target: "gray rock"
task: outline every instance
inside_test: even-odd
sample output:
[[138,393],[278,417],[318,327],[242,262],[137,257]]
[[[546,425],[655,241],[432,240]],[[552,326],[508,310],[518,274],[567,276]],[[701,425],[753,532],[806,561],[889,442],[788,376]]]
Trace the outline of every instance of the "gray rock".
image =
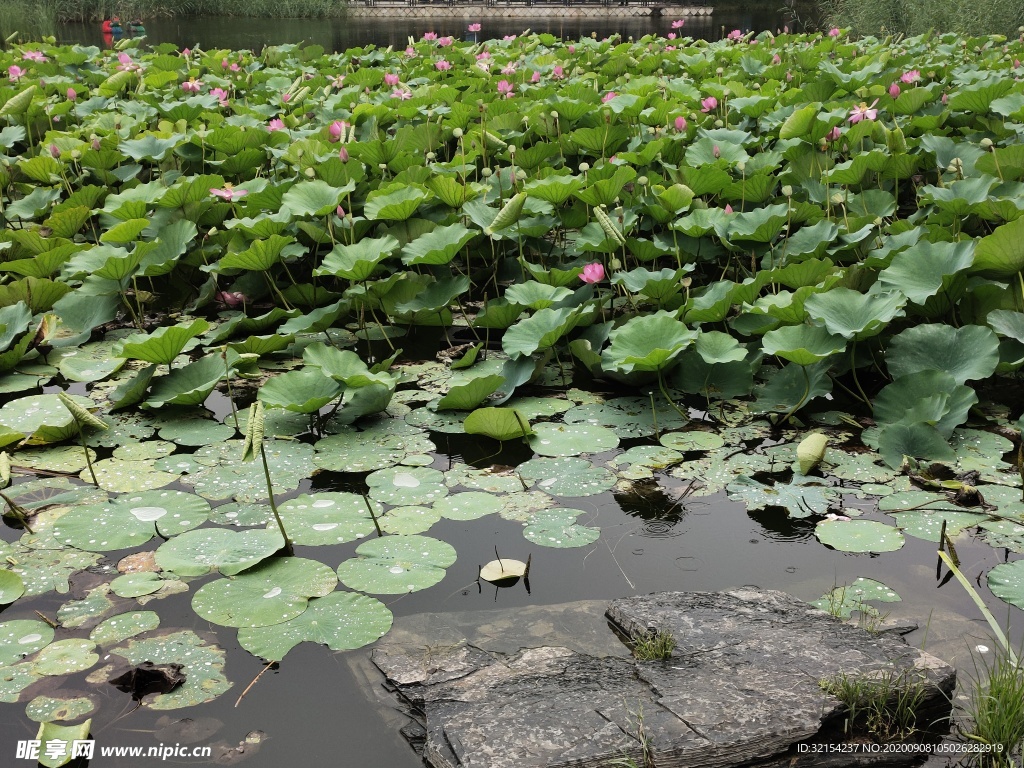
[[[659,768],[688,768],[740,766],[876,766],[910,764],[913,754],[797,752],[797,743],[844,741],[845,708],[839,700],[823,691],[819,681],[836,676],[880,677],[923,687],[917,720],[925,724],[949,714],[955,671],[937,658],[909,646],[893,633],[874,634],[850,625],[781,592],[743,589],[716,593],[665,593],[615,600],[605,615],[629,638],[657,631],[671,631],[677,644],[670,660],[639,662],[610,649],[594,634],[593,606],[529,609],[477,617],[476,629],[450,615],[430,615],[397,630],[373,652],[372,659],[403,698],[422,714],[425,733],[424,756],[434,768],[525,768],[529,766],[607,766],[628,757],[642,767],[648,757]],[[549,630],[564,629],[560,615],[572,617],[581,637]],[[548,635],[553,644],[527,648]],[[545,630],[540,636],[530,626],[531,618]]]

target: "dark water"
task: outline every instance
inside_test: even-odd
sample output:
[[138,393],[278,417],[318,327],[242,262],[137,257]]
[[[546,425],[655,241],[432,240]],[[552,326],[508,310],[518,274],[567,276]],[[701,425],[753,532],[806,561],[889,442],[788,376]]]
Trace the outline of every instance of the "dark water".
[[[148,43],[172,42],[180,47],[199,45],[203,48],[259,49],[266,45],[293,43],[319,44],[327,50],[339,51],[368,45],[405,47],[409,36],[419,38],[426,30],[457,37],[465,35],[467,24],[478,20],[482,25],[479,39],[493,39],[526,31],[548,32],[567,39],[575,39],[595,33],[600,38],[616,33],[637,38],[647,34],[669,34],[673,17],[649,18],[570,19],[554,17],[510,19],[476,19],[471,16],[466,18],[400,19],[337,19],[327,20],[222,18],[194,19],[152,19],[145,22]],[[718,39],[733,29],[752,30],[774,30],[789,22],[769,3],[759,8],[743,11],[718,11],[711,17],[688,18],[683,32],[692,38]],[[59,28],[58,37],[61,41],[104,45],[103,35],[98,24],[68,24]]]

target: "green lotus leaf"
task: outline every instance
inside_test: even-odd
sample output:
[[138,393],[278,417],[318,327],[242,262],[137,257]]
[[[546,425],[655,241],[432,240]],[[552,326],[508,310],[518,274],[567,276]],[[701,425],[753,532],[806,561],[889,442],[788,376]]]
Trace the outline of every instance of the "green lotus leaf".
[[995,278],[1009,278],[1024,270],[1024,218],[1017,219],[996,228],[993,233],[976,241],[974,262],[970,268],[971,272]]
[[[34,449],[21,449],[13,454],[12,460],[15,465],[44,471],[73,474],[85,469],[87,465],[84,451],[80,446],[66,445],[64,446],[51,446]],[[92,461],[97,461],[95,450],[89,449],[89,456]]]
[[886,353],[886,360],[890,374],[897,379],[906,375],[928,370],[942,371],[951,375],[957,384],[963,384],[969,380],[988,378],[994,372],[999,360],[998,340],[992,330],[984,326],[968,325],[957,328],[942,324],[927,324],[908,328],[892,338]]
[[665,447],[679,451],[704,451],[713,450],[721,447],[725,444],[725,440],[720,434],[701,430],[689,430],[685,431],[667,432],[661,434],[659,441]]
[[473,378],[466,383],[451,386],[449,390],[436,404],[437,410],[471,410],[476,408],[485,401],[505,383],[505,378],[500,375],[494,374]]
[[296,645],[302,642],[311,642],[326,646],[333,650],[351,650],[373,643],[389,631],[393,620],[392,612],[382,603],[374,598],[351,592],[333,592],[328,595],[310,600],[306,611],[294,619],[268,627],[240,629],[238,637],[240,645],[254,655],[270,660],[281,660]]
[[[51,722],[42,722],[35,737],[41,744],[47,745],[55,742],[71,746],[74,742],[87,740],[91,729],[91,719],[86,719],[83,723],[70,726],[61,726]],[[45,751],[40,752],[39,763],[47,768],[58,768],[72,761],[70,749],[58,750],[57,754],[49,754]],[[127,72],[117,74],[133,74]]]
[[366,199],[364,213],[367,219],[375,220],[405,221],[412,215],[421,204],[433,198],[433,193],[428,189],[415,185],[404,185],[397,188],[389,187],[370,192]]
[[537,351],[551,348],[564,336],[576,326],[580,319],[579,310],[569,307],[557,309],[549,308],[540,310],[531,316],[517,322],[506,330],[502,340],[503,350],[512,358],[531,355]]
[[993,595],[1018,608],[1024,609],[1024,561],[1017,561],[996,565],[988,574],[987,583]]
[[355,281],[365,281],[375,272],[380,263],[399,247],[399,241],[390,235],[375,239],[365,238],[351,245],[338,244],[324,259],[321,267],[313,273],[317,275],[332,275]]
[[[284,248],[293,242],[294,238],[277,235],[273,235],[265,240],[255,240],[245,250],[230,254],[222,258],[218,263],[219,269],[239,269],[257,271],[266,271],[281,260]],[[286,196],[297,188],[293,187]]]
[[926,460],[949,461],[955,459],[955,452],[935,427],[928,423],[921,422],[901,423],[885,425],[878,435],[877,442],[878,449],[886,463],[894,469],[901,467],[904,456]]
[[110,646],[134,636],[157,628],[160,622],[159,616],[153,611],[134,611],[116,615],[105,619],[90,632],[89,639],[100,646]]
[[535,310],[548,308],[555,304],[563,301],[572,295],[572,291],[567,288],[554,286],[533,280],[508,286],[503,297],[508,301]]
[[269,407],[277,407],[298,413],[315,413],[342,394],[344,387],[315,367],[306,367],[300,370],[283,373],[267,381],[260,390],[258,399]]
[[650,315],[636,316],[609,334],[610,346],[602,353],[602,365],[607,369],[627,373],[638,371],[661,371],[670,367],[682,351],[695,341],[699,334],[690,330],[670,312],[660,311]]
[[25,593],[25,586],[20,576],[10,570],[0,569],[0,604],[6,605],[14,602]]
[[185,446],[201,446],[210,445],[234,437],[235,429],[231,427],[193,413],[173,413],[155,420],[161,439]]
[[653,477],[655,471],[663,469],[682,462],[684,458],[682,452],[661,446],[642,445],[633,447],[620,454],[608,463],[617,468],[624,466],[619,472],[621,477],[631,480],[643,479]]
[[134,547],[144,543],[157,535],[171,537],[197,527],[206,521],[210,508],[208,502],[198,496],[180,491],[164,490],[152,490],[134,494],[127,494],[103,505],[87,505],[74,508],[59,520],[54,529],[54,537],[64,543],[89,551],[109,551]]
[[38,696],[30,701],[26,707],[26,717],[36,722],[45,723],[74,721],[93,714],[98,706],[97,702],[88,696],[76,696],[71,692],[65,692],[63,697]]
[[811,318],[822,323],[831,334],[854,340],[862,340],[878,334],[895,318],[902,316],[906,298],[901,292],[880,293],[876,292],[861,293],[850,289],[836,287],[829,291],[808,296],[803,305]]
[[815,529],[815,534],[822,543],[842,552],[888,552],[900,549],[904,543],[904,538],[898,529],[878,522],[866,520],[825,520],[818,523]]
[[469,229],[459,223],[439,227],[409,242],[403,246],[401,253],[403,263],[407,265],[425,264],[432,265],[441,265],[450,263],[457,253],[463,249],[479,235],[479,231]]
[[151,363],[169,365],[184,349],[188,342],[206,332],[210,327],[208,321],[197,319],[186,325],[163,326],[150,334],[137,334],[130,336],[115,347],[113,352],[116,356],[146,361]]
[[867,605],[867,601],[892,602],[901,601],[900,595],[883,583],[869,578],[859,577],[849,585],[836,587],[817,600],[811,602],[810,604],[840,618],[849,619],[854,611],[858,611],[875,617],[879,613],[873,606]]
[[378,522],[383,532],[391,534],[416,534],[425,532],[441,519],[441,513],[435,508],[416,506],[405,506],[401,507],[394,507],[378,518]]
[[[179,479],[178,473],[157,470],[154,460],[124,460],[116,458],[98,460],[92,464],[99,487],[110,492],[129,493],[133,491],[153,490],[165,487]],[[86,470],[79,475],[84,482],[91,482],[92,475]]]
[[[180,478],[181,482],[192,485],[197,493],[207,499],[234,499],[240,501],[257,502],[267,498],[267,489],[263,466],[259,461],[243,463],[239,460],[242,454],[242,440],[230,440],[198,449],[191,458],[201,467]],[[295,490],[303,480],[309,477],[309,465],[313,455],[313,447],[300,442],[268,439],[264,444],[264,450],[276,491]]]
[[216,570],[227,576],[235,575],[267,559],[283,547],[284,542],[278,530],[253,530],[237,531],[215,528],[207,528],[188,532],[161,545],[156,551],[156,562],[163,569],[180,576],[201,576]]
[[339,580],[352,589],[375,594],[402,594],[429,588],[444,579],[446,569],[456,561],[456,550],[448,544],[435,538],[418,535],[391,535],[365,542],[356,549],[356,557],[342,562],[338,569]]
[[206,645],[201,638],[192,631],[183,630],[140,639],[129,639],[126,645],[116,647],[112,651],[128,660],[131,665],[136,666],[148,661],[156,665],[169,664],[181,664],[185,682],[168,693],[146,695],[144,699],[146,707],[156,710],[168,710],[188,707],[211,701],[230,688],[231,684],[224,676],[225,652],[215,645]]
[[[310,495],[304,494],[281,504],[279,510],[286,529],[294,544],[315,546],[343,543],[360,539],[373,533],[374,523],[364,497],[350,493],[317,493]],[[383,511],[377,504],[373,513],[379,517]],[[275,521],[269,523],[268,528],[274,530],[277,525]]]
[[156,377],[152,380],[150,393],[144,404],[147,408],[159,408],[169,405],[186,406],[202,404],[221,380],[225,377],[226,369],[224,360],[219,354],[214,353],[205,356],[181,368],[171,371],[168,375]]
[[778,356],[802,366],[809,366],[841,352],[846,348],[846,340],[841,336],[835,335],[825,328],[817,326],[798,325],[780,327],[765,334],[762,340],[762,348],[765,354]]
[[927,299],[940,291],[945,283],[947,277],[966,270],[974,262],[974,243],[970,241],[933,243],[924,241],[894,255],[889,265],[879,273],[878,280],[882,286],[900,291],[914,304],[923,305]]
[[615,476],[607,470],[596,466],[585,460],[573,457],[545,458],[532,459],[519,466],[519,476],[531,484],[536,483],[538,488],[556,496],[580,497],[594,495],[610,489],[615,483]]
[[18,701],[22,691],[42,679],[44,677],[34,671],[34,665],[30,662],[25,662],[7,667],[0,671],[0,702],[11,703]]
[[956,427],[965,421],[970,408],[978,402],[977,396],[971,388],[957,383],[951,374],[938,370],[922,370],[901,377],[885,387],[876,396],[874,402],[874,417],[881,424],[888,424],[926,422],[932,424],[938,431],[944,440],[949,438]]
[[63,627],[72,628],[90,626],[98,622],[101,617],[113,610],[113,602],[110,596],[110,588],[108,584],[103,584],[88,591],[83,599],[70,601],[60,606],[57,612],[57,620]]
[[[8,402],[0,410],[0,424],[24,434],[29,445],[59,442],[78,433],[78,426],[73,416],[65,407],[56,395],[46,394],[19,398]],[[95,405],[85,398],[77,398],[76,402],[86,407]]]
[[9,565],[7,569],[19,574],[25,587],[25,596],[39,595],[55,589],[58,593],[66,593],[70,590],[69,579],[71,575],[96,564],[101,557],[95,554],[73,550],[55,551],[51,549],[42,549],[21,554],[16,564]]
[[738,341],[728,334],[720,331],[702,331],[694,343],[694,348],[706,364],[715,364],[744,361],[747,356],[747,350],[740,345]]
[[67,675],[89,669],[99,660],[99,656],[94,652],[95,644],[87,640],[81,639],[66,639],[52,643],[41,650],[36,656],[32,664],[34,673],[44,676],[56,676]]
[[113,580],[110,585],[111,591],[119,597],[130,598],[151,594],[160,590],[164,582],[162,578],[156,573],[143,572],[145,573],[132,573],[121,575]]
[[614,431],[603,426],[578,423],[566,424],[546,423],[539,423],[528,440],[535,453],[545,456],[576,456],[586,453],[598,453],[614,449],[618,445],[619,439]]
[[13,620],[0,623],[0,666],[9,666],[21,661],[26,657],[45,647],[54,639],[54,628],[42,621],[30,620]]
[[422,505],[429,505],[448,494],[448,490],[444,483],[443,473],[434,469],[423,467],[394,467],[377,470],[366,477],[372,499],[395,506]]
[[323,217],[333,213],[344,195],[354,190],[354,183],[351,188],[343,187],[333,187],[324,181],[318,179],[297,183],[285,192],[282,198],[282,205],[290,210],[297,217]]
[[757,510],[772,507],[784,507],[791,518],[801,518],[826,514],[830,506],[837,501],[837,496],[826,487],[819,485],[791,483],[776,483],[770,486],[741,475],[727,486],[729,497],[743,502],[749,510]]
[[471,491],[452,494],[436,502],[432,508],[444,518],[454,520],[471,520],[497,513],[502,509],[502,501],[501,497],[488,493]]
[[556,548],[569,548],[585,546],[594,542],[600,537],[600,529],[577,524],[575,520],[586,512],[576,509],[554,508],[537,511],[530,519],[523,532],[525,539],[541,546]]
[[532,429],[528,420],[517,408],[497,407],[488,407],[475,410],[467,416],[463,424],[466,434],[482,434],[498,440],[507,440],[532,434]]
[[894,514],[897,525],[905,534],[936,543],[940,542],[940,535],[944,524],[946,535],[952,538],[964,529],[974,527],[987,519],[987,515],[963,511],[913,510]]
[[281,623],[305,612],[309,597],[321,597],[332,592],[337,584],[337,577],[332,569],[316,561],[302,558],[291,557],[267,561],[232,578],[216,580],[205,585],[197,591],[192,600],[193,609],[203,618],[221,626],[244,627],[262,627]]
[[687,422],[661,395],[649,397],[627,397],[615,398],[602,403],[590,403],[577,406],[566,411],[562,420],[567,424],[585,423],[609,428],[621,439],[650,436],[660,431],[675,429],[685,426]]
[[364,472],[393,466],[403,460],[409,453],[432,453],[436,448],[423,431],[410,427],[394,433],[376,425],[360,432],[346,427],[339,434],[324,438],[315,444],[316,454],[312,462],[321,468],[342,472]]

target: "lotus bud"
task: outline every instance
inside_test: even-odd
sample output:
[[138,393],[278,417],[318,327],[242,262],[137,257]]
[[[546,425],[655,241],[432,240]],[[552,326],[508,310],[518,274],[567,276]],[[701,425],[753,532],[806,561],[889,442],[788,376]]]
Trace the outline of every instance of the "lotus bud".
[[737,170],[741,172],[742,174],[745,170],[745,162],[740,161],[736,165]]
[[79,160],[82,156],[80,151],[78,150],[72,150],[71,155],[72,159],[75,160]]
[[883,224],[883,219],[880,217],[875,217],[874,221],[873,219],[873,224],[877,227],[881,227]]
[[379,170],[386,171],[388,166],[387,167],[387,163],[382,163],[378,164],[378,166]]
[[455,128],[453,131],[453,137],[457,139],[461,139],[463,137],[464,133],[462,129],[460,128]]
[[349,154],[346,147],[342,146],[339,150],[338,157],[343,162],[347,162],[349,159]]
[[617,257],[613,256],[608,261],[610,270],[614,270],[613,271],[621,269],[622,263]]
[[216,235],[218,231],[217,227],[211,227],[208,232],[207,237],[212,237]]
[[59,148],[54,144],[50,144],[48,149],[51,156],[55,159],[59,159],[61,154]]
[[515,176],[517,180],[521,181],[526,179],[526,172],[522,169],[517,169]]
[[336,214],[340,219],[344,219],[346,214],[344,208],[339,204],[336,209]]
[[714,125],[716,128],[720,128],[724,127],[724,122],[720,119],[714,121]]
[[296,151],[296,158],[301,159],[304,154],[304,149],[302,148],[297,148]]
[[718,75],[722,75],[724,73],[724,69],[722,67],[718,67],[716,70],[716,74]]
[[963,169],[963,164],[961,158],[954,158],[947,167],[946,170],[952,173],[961,173]]
[[101,147],[101,143],[99,139],[94,137],[91,142],[91,147],[93,151],[100,151]]
[[508,148],[508,153],[512,156],[514,156],[517,150],[515,145],[509,145]]
[[337,120],[331,123],[329,127],[329,140],[334,143],[340,141],[344,133],[345,127],[344,122]]
[[77,92],[72,88],[68,88],[66,94],[67,99],[73,102],[77,100]]

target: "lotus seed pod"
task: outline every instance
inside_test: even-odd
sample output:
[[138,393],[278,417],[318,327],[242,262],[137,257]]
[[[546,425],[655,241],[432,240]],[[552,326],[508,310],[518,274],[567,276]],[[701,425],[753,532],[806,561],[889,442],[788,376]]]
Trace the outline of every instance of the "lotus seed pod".
[[720,128],[724,127],[724,122],[720,119],[714,121],[714,125],[716,128]]
[[647,186],[649,182],[649,178],[646,176],[639,176],[636,180],[637,184],[641,186]]
[[980,140],[980,146],[984,149],[991,149],[993,145],[992,139],[986,137]]
[[741,172],[741,173],[745,171],[745,162],[739,161],[736,165],[737,170]]
[[579,164],[579,170],[581,173],[585,173],[589,171],[590,167],[589,163],[584,162]]
[[716,74],[718,75],[722,75],[724,73],[724,69],[722,67],[718,67],[716,70]]
[[315,170],[311,167],[304,169],[304,174],[307,178],[311,178],[311,179],[315,177]]
[[515,145],[509,145],[508,148],[508,152],[509,154],[514,156],[517,150]]
[[486,167],[481,170],[481,176],[484,178],[488,178],[492,175],[492,171],[490,167]]
[[379,163],[378,166],[379,170],[384,171],[388,170],[387,169],[387,163]]
[[428,152],[425,157],[428,161],[432,161],[436,159],[436,154],[433,152]]
[[460,128],[455,128],[453,131],[453,137],[457,139],[461,139],[463,137],[464,133],[462,129]]
[[831,195],[830,200],[831,204],[838,206],[844,204],[844,195],[838,192]]
[[517,169],[516,174],[516,179],[521,181],[526,179],[526,172],[522,169]]
[[781,193],[786,197],[792,197],[793,193],[793,187],[790,185],[783,185],[781,189]]

